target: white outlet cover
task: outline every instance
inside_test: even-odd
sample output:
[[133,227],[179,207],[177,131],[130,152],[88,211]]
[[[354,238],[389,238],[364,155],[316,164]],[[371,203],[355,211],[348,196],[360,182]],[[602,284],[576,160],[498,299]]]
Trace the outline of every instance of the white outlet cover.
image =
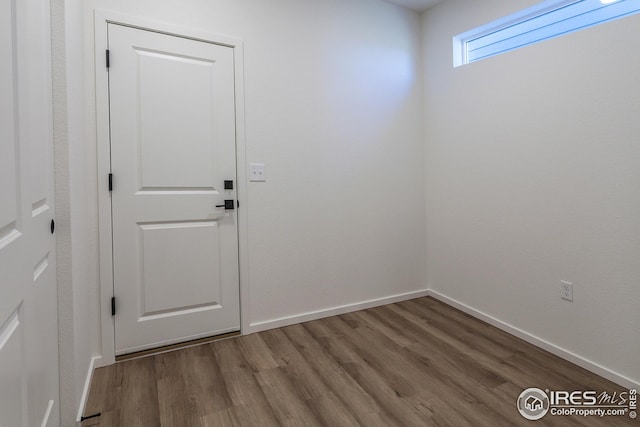
[[567,281],[561,280],[561,285],[560,289],[561,295],[561,299],[571,302],[573,302],[573,283]]
[[265,164],[253,163],[249,163],[249,180],[252,182],[266,182],[266,177]]

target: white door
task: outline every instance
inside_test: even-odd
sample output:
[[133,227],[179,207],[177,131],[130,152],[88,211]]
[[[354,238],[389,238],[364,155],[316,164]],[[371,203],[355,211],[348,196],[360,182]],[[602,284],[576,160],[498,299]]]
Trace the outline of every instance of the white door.
[[57,322],[57,307],[55,241],[50,227],[54,217],[52,138],[52,113],[49,26],[49,2],[44,0],[0,0],[0,115],[0,427],[55,426],[59,424]]
[[[109,23],[108,28],[112,193],[114,293],[115,297],[115,339],[117,355],[239,330],[240,326],[237,216],[236,211],[236,164],[233,48]],[[233,189],[225,189],[225,181],[230,181]],[[224,209],[225,199],[231,203],[230,209]]]

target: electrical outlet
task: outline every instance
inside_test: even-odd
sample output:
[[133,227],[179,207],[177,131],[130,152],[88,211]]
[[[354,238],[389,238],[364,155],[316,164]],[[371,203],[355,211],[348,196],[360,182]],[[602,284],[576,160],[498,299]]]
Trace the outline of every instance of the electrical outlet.
[[570,282],[565,281],[561,281],[560,284],[560,293],[561,299],[571,302],[573,302],[573,284]]

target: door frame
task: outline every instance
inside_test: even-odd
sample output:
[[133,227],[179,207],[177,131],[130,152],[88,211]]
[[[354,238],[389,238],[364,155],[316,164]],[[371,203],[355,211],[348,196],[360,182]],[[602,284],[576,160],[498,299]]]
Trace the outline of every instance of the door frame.
[[249,330],[249,299],[247,235],[248,226],[247,215],[247,176],[246,163],[243,43],[240,38],[217,35],[204,31],[105,10],[96,10],[94,14],[94,38],[96,125],[98,199],[99,229],[99,253],[100,311],[102,343],[102,357],[96,362],[96,367],[106,366],[115,363],[115,321],[111,313],[111,300],[113,296],[113,256],[111,194],[108,188],[108,177],[110,170],[109,90],[105,54],[108,45],[107,34],[107,24],[117,24],[154,32],[216,44],[232,48],[234,52],[236,151],[237,197],[241,206],[237,211],[238,223],[240,317],[242,334]]

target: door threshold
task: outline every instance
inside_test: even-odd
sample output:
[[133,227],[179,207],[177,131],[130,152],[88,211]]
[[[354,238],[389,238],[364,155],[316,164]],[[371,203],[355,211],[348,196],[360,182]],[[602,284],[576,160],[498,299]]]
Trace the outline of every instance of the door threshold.
[[140,358],[159,354],[177,350],[196,346],[234,337],[242,335],[240,331],[236,331],[227,333],[183,342],[164,346],[121,355],[115,357],[115,361],[118,362]]

